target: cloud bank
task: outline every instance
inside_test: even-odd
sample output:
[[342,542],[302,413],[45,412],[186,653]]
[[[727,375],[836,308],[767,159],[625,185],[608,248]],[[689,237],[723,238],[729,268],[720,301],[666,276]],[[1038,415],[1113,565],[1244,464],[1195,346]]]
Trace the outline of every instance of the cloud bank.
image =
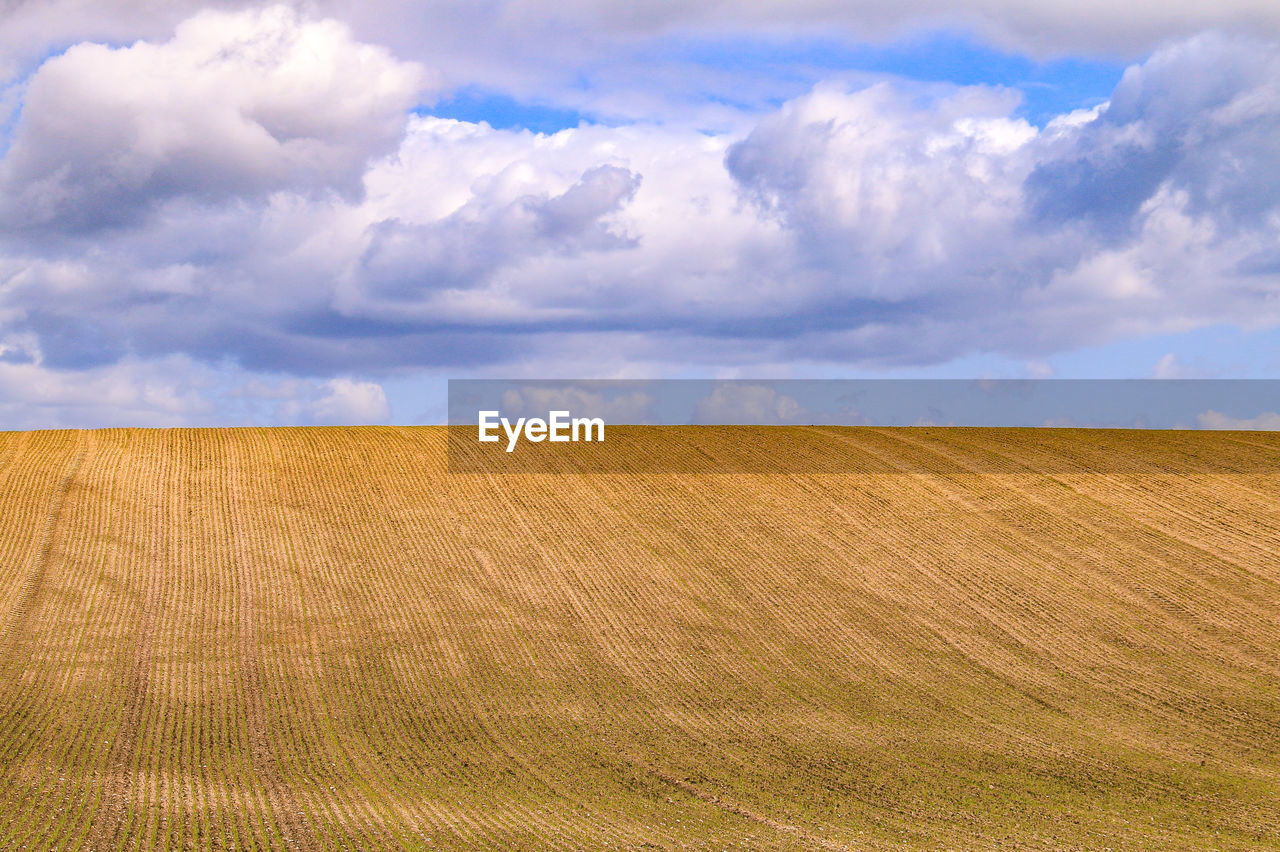
[[[1262,39],[1209,33],[1170,44],[1129,69],[1107,103],[1035,126],[1017,116],[1017,93],[996,88],[888,81],[866,86],[831,80],[763,115],[743,114],[741,131],[708,131],[676,121],[586,125],[546,135],[411,114],[446,78],[433,64],[366,41],[368,26],[325,18],[323,5],[305,14],[288,7],[198,12],[151,39],[123,44],[80,43],[39,63],[24,80],[0,170],[0,364],[11,406],[80,405],[76,383],[93,376],[123,388],[119,411],[153,410],[154,420],[217,417],[211,394],[245,394],[289,422],[383,420],[390,416],[380,381],[418,371],[534,371],[568,366],[579,375],[676,372],[691,362],[739,370],[765,363],[883,366],[935,364],[980,351],[1035,358],[1072,347],[1211,324],[1280,324],[1280,47]],[[567,7],[602,33],[713,24],[722,11],[654,3],[621,20],[595,4]],[[1143,20],[1163,33],[1201,26],[1201,12],[1176,2]],[[5,33],[52,27],[34,7],[19,9]],[[1240,2],[1220,15],[1270,21],[1274,7]],[[793,15],[796,22],[841,16],[836,6],[812,2]],[[748,4],[743,21],[776,21],[781,6]],[[508,3],[502,26],[516,26],[532,9]],[[1035,16],[1007,16],[1011,34]],[[927,3],[896,5],[928,17]]]

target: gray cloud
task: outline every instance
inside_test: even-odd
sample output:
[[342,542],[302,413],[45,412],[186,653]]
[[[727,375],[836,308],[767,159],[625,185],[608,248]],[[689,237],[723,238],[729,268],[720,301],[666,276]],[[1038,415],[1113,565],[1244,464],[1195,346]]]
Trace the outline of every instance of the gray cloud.
[[1280,161],[1275,140],[1280,137],[1280,49],[1277,45],[1215,36],[1202,36],[1163,50],[1145,64],[1129,68],[1100,116],[1058,142],[1028,180],[1028,196],[1038,213],[1049,219],[1083,219],[1108,228],[1127,227],[1140,209],[1163,186],[1188,193],[1189,212],[1212,216],[1221,226],[1251,228],[1276,205],[1280,195]]
[[[289,5],[309,13],[346,20],[363,39],[392,46],[402,56],[431,58],[462,79],[511,82],[560,76],[604,58],[617,59],[627,46],[657,36],[731,32],[750,36],[822,33],[859,39],[887,38],[923,28],[971,29],[1002,45],[1043,55],[1085,51],[1136,59],[1166,42],[1211,29],[1233,30],[1265,36],[1280,34],[1280,12],[1272,0],[1132,0],[1122,3],[1051,0],[814,0],[746,0],[703,2],[684,0],[638,0],[623,5],[597,0],[557,3],[553,14],[541,0],[502,0],[481,4],[460,0],[428,0],[412,3],[377,0],[356,4],[326,0],[296,0]],[[244,0],[173,0],[163,3],[125,0],[19,0],[4,5],[0,50],[14,65],[29,63],[51,48],[84,40],[128,42],[138,38],[159,38],[196,10],[207,7],[242,8],[262,5]]]
[[[641,177],[615,165],[599,165],[586,170],[578,181],[558,195],[525,195],[512,199],[504,198],[504,181],[493,181],[461,207],[440,221],[424,224],[408,224],[397,219],[376,222],[369,230],[369,245],[359,262],[359,295],[399,312],[430,297],[432,291],[475,288],[484,284],[499,269],[550,251],[565,255],[634,247],[637,241],[611,229],[601,218],[618,210],[634,196]],[[348,312],[379,313],[379,305],[366,303],[357,308],[352,299],[345,306]]]

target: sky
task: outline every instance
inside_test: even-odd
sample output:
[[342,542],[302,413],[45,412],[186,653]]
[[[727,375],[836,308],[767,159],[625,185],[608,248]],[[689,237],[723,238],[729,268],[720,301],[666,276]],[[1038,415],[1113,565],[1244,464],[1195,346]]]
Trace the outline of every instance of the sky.
[[947,0],[737,0],[730,2],[467,0],[261,3],[136,0],[0,0],[0,428],[443,422],[447,378],[1280,378],[1280,6],[1272,0]]

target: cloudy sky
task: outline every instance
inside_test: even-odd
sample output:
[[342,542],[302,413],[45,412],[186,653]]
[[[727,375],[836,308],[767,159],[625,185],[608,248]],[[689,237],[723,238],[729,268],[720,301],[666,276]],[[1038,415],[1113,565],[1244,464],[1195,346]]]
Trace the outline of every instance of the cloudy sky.
[[1280,9],[1274,0],[736,0],[729,2],[526,0],[263,4],[146,0],[0,0],[0,427],[133,425],[436,422],[443,418],[445,377],[1277,377],[1280,373]]

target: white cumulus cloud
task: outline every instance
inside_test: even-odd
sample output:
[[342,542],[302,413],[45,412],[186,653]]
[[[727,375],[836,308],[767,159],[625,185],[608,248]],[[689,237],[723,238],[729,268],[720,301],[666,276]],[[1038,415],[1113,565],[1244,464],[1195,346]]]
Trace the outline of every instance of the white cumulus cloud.
[[1199,415],[1197,419],[1198,428],[1213,430],[1276,431],[1280,431],[1280,413],[1272,412],[1266,412],[1250,418],[1236,418],[1213,410],[1209,410]]
[[546,417],[549,412],[555,410],[569,411],[573,417],[598,417],[610,424],[644,424],[653,422],[655,415],[653,409],[657,397],[642,390],[631,390],[620,393],[609,393],[576,386],[539,387],[533,385],[505,391],[501,400],[503,416],[516,417]]
[[696,403],[694,421],[699,424],[733,425],[742,424],[780,425],[800,423],[812,416],[794,397],[779,392],[774,388],[765,384],[720,383],[715,386],[710,394]]
[[356,381],[346,378],[337,378],[325,382],[322,387],[323,394],[308,404],[309,413],[316,422],[325,425],[368,425],[386,421],[390,413],[384,389],[376,383]]
[[406,114],[428,81],[423,67],[394,59],[384,48],[355,42],[345,26],[333,20],[304,21],[283,5],[236,13],[204,12],[180,24],[172,38],[160,44],[143,41],[121,48],[85,42],[45,62],[27,83],[14,137],[0,172],[0,216],[10,228],[86,230],[132,222],[167,199],[184,196],[213,200],[260,195],[280,190],[359,193],[367,160],[394,148],[402,135]]

